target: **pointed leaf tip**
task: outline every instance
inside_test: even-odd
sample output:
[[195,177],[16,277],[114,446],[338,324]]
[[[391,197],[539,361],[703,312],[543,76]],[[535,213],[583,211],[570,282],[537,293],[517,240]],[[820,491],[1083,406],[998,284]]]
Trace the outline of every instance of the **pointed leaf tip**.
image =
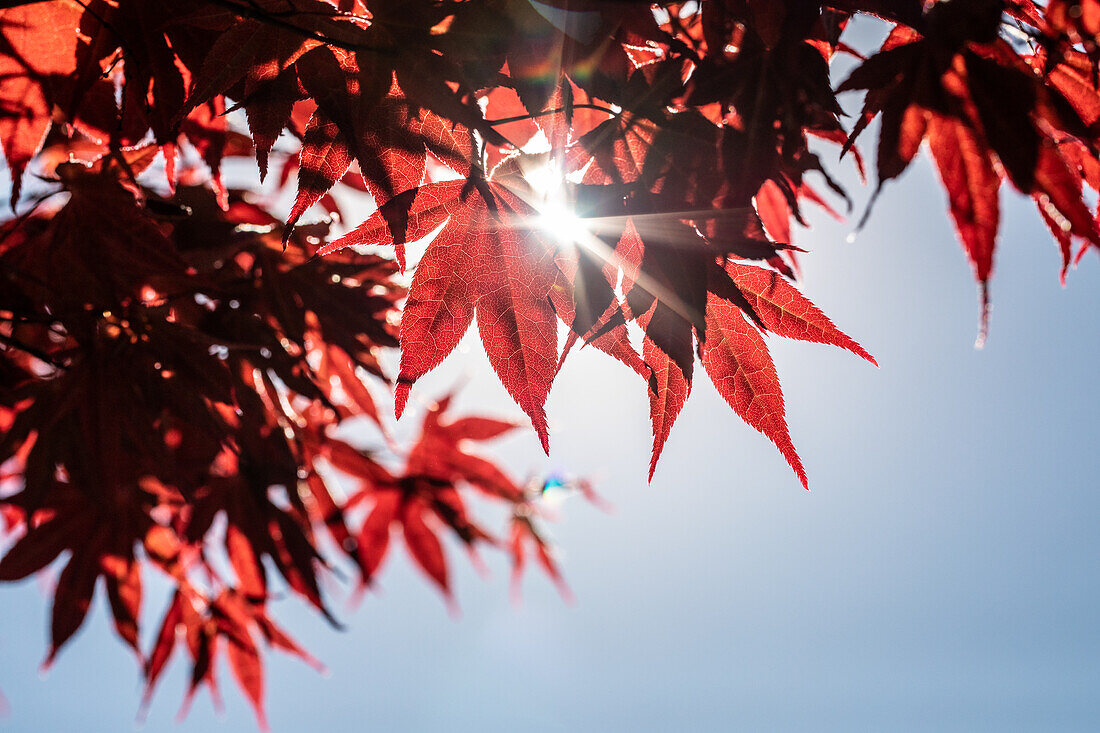
[[830,319],[796,288],[774,271],[755,266],[729,263],[726,270],[767,330],[786,338],[833,345],[845,349],[878,367],[878,361],[856,341],[836,327]]
[[978,330],[974,346],[975,349],[983,349],[988,337],[991,306],[989,296],[988,281],[984,280],[979,283],[980,303],[980,310]]
[[758,330],[744,318],[735,305],[709,294],[707,306],[707,339],[703,346],[702,363],[716,388],[724,399],[747,424],[761,432],[775,444],[805,488],[809,487],[804,467],[791,440],[785,417],[785,408],[781,386],[767,346]]
[[643,359],[650,368],[652,375],[649,388],[650,413],[653,436],[653,444],[648,478],[651,483],[659,459],[672,428],[690,392],[690,384],[680,368],[647,336],[643,341]]
[[540,420],[536,421],[532,417],[532,424],[538,435],[542,449],[548,457],[550,453],[549,448],[548,428],[544,414],[539,413]]
[[408,397],[411,387],[411,383],[404,381],[399,381],[394,394],[394,410],[396,419],[400,419],[405,409]]

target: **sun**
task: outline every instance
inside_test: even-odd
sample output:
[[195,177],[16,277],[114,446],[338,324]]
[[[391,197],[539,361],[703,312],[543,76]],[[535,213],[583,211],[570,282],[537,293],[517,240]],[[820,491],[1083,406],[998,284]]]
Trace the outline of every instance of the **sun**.
[[560,248],[590,247],[592,239],[597,239],[589,229],[584,219],[577,216],[573,209],[566,203],[549,200],[538,206],[538,213],[533,219],[534,226],[543,233],[550,236]]
[[551,238],[560,249],[570,251],[583,248],[605,258],[609,252],[607,245],[593,233],[593,226],[597,224],[596,220],[578,216],[568,196],[565,177],[559,163],[550,161],[524,171],[524,178],[534,194],[529,202],[538,213],[529,220],[532,226]]

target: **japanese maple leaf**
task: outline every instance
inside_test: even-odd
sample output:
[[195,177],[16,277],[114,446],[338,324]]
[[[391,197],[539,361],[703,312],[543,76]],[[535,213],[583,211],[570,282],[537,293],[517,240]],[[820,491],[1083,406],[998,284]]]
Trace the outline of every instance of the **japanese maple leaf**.
[[561,572],[553,553],[553,549],[536,527],[529,510],[525,506],[524,511],[515,513],[512,519],[508,542],[508,547],[512,557],[511,590],[513,600],[518,602],[520,595],[520,585],[527,560],[528,547],[534,550],[536,560],[557,588],[559,593],[566,602],[572,602],[573,595]]
[[550,473],[544,480],[528,482],[523,501],[514,505],[506,545],[512,559],[511,594],[514,602],[519,603],[523,571],[527,564],[528,551],[533,550],[538,564],[554,584],[562,598],[568,603],[573,602],[573,595],[562,574],[554,548],[542,529],[540,519],[548,515],[540,501],[548,492],[569,491],[578,493],[591,503],[605,511],[611,511],[611,505],[598,495],[588,480],[571,478]]
[[[805,486],[807,482],[805,471],[790,438],[780,383],[761,331],[771,331],[790,338],[833,344],[848,349],[874,363],[874,359],[855,342],[837,329],[827,318],[776,272],[730,262],[724,270],[749,308],[721,295],[727,284],[706,292],[705,334],[699,334],[699,348],[703,365],[719,393],[742,419],[774,442]],[[651,477],[665,440],[690,391],[690,378],[647,334],[644,355],[654,374],[649,390],[654,433],[654,447],[650,470]]]
[[707,324],[705,317],[708,289],[713,285],[732,297],[739,298],[740,292],[719,280],[725,274],[718,270],[716,255],[696,232],[682,222],[662,220],[657,228],[643,225],[646,231],[634,235],[625,245],[622,289],[625,294],[624,311],[640,325],[644,332],[642,357],[648,370],[650,413],[654,440],[649,469],[650,480],[672,427],[689,395],[694,365],[693,334],[697,333],[704,340]]
[[455,483],[466,483],[491,496],[514,502],[522,499],[522,492],[516,484],[494,464],[465,450],[469,443],[491,440],[501,436],[518,427],[515,423],[478,416],[468,416],[452,420],[445,420],[445,414],[453,397],[449,395],[440,400],[428,410],[423,421],[419,439],[410,452],[406,462],[406,474],[411,475],[422,475]]
[[[82,31],[88,38],[88,44],[81,44],[77,94],[81,93],[102,70],[103,62],[117,50],[125,67],[125,83],[123,87],[123,105],[137,108],[147,128],[152,130],[157,145],[175,146],[186,95],[186,78],[188,71],[181,60],[187,45],[179,35],[175,35],[175,43],[158,41],[165,38],[165,28],[174,24],[173,8],[165,5],[122,0],[116,3],[94,0],[88,3],[79,3],[87,9],[81,21]],[[169,182],[174,178],[171,172],[175,152],[168,148]]]
[[[454,463],[433,462],[431,466],[420,465],[433,473],[414,473],[423,460],[413,458],[414,450],[405,474],[397,477],[359,451],[338,441],[328,441],[325,454],[336,468],[360,480],[362,488],[350,497],[345,508],[365,503],[371,504],[357,537],[357,551],[364,583],[372,583],[386,556],[394,530],[399,528],[411,557],[421,569],[439,588],[448,602],[453,603],[446,557],[438,533],[440,526],[450,528],[472,553],[475,543],[489,539],[489,535],[472,521],[454,482],[463,471],[455,468]],[[470,472],[472,481],[482,481],[488,473],[481,467]]]
[[[673,228],[676,239],[642,243],[643,251],[636,274],[624,282],[627,306],[644,330],[643,357],[650,370],[649,393],[654,442],[650,466],[651,478],[671,428],[690,393],[695,340],[704,366],[719,392],[741,418],[775,442],[805,486],[806,474],[789,436],[781,388],[769,352],[760,332],[769,330],[786,337],[839,345],[873,362],[869,354],[837,328],[776,272],[731,261],[723,267],[716,263],[716,253],[684,228]],[[668,265],[677,256],[676,267]]]
[[[461,169],[469,157],[469,127],[480,129],[484,138],[503,142],[473,106],[462,104],[436,74],[441,70],[425,69],[420,44],[431,38],[427,27],[419,30],[409,16],[393,27],[384,7],[375,8],[371,25],[333,14],[330,5],[312,0],[295,1],[305,26],[292,27],[270,22],[261,8],[221,32],[198,72],[183,113],[223,93],[234,96],[245,109],[256,144],[261,173],[265,173],[268,149],[289,121],[294,103],[305,93],[318,105],[304,131],[299,194],[288,222],[290,226],[344,174],[353,160],[357,162],[366,184],[379,203],[419,183],[423,172],[425,148],[445,163]],[[320,44],[319,37],[346,39],[345,44],[361,51]],[[436,112],[447,114],[454,122],[445,123]],[[394,85],[395,72],[402,87]]]
[[[554,242],[530,223],[538,214],[510,189],[491,180],[430,182],[407,194],[413,201],[390,201],[349,234],[320,248],[321,255],[355,244],[396,244],[400,260],[404,242],[418,240],[446,222],[424,252],[416,269],[403,312],[401,328],[401,358],[394,412],[402,414],[411,386],[452,352],[473,322],[476,313],[479,333],[488,358],[505,388],[529,417],[546,451],[549,444],[544,406],[557,366],[557,315],[548,298],[559,281]],[[407,206],[408,222],[397,238],[387,222],[388,207]]]
[[992,272],[994,248],[999,222],[999,193],[1001,177],[984,149],[980,134],[966,123],[948,117],[933,115],[928,122],[928,138],[929,148],[948,194],[951,212],[960,238],[980,285],[982,306],[980,343],[984,338],[985,325],[988,321],[988,281]]
[[299,657],[318,670],[324,670],[323,666],[270,619],[264,606],[251,601],[231,587],[208,599],[203,597],[189,584],[183,583],[174,593],[164,614],[145,667],[145,689],[141,706],[146,709],[156,685],[179,643],[181,637],[192,659],[190,681],[181,712],[185,713],[199,687],[206,683],[216,697],[217,687],[214,674],[219,651],[223,646],[230,669],[238,685],[251,704],[261,729],[268,730],[263,703],[265,685],[260,647],[255,640],[257,635],[269,646]]
[[[377,61],[368,54],[353,55],[326,48],[317,48],[305,55],[297,64],[299,79],[318,104],[305,130],[300,158],[299,192],[288,219],[288,228],[347,172],[352,162],[356,161],[367,189],[379,204],[404,191],[416,188],[424,177],[427,151],[465,175],[470,153],[470,133],[431,112],[416,112],[403,94],[384,77],[380,89],[376,71],[360,67],[366,60]],[[403,212],[393,206],[388,211],[398,221]]]
[[[712,292],[742,308],[753,319],[755,315],[748,303],[718,264],[719,260],[728,256],[761,256],[755,247],[758,242],[768,254],[777,250],[764,233],[754,212],[743,209],[728,212],[716,211],[713,219],[739,222],[731,228],[712,229],[709,238],[673,213],[633,214],[631,218],[636,235],[631,247],[622,285],[627,313],[641,323],[647,336],[680,370],[685,379],[691,381],[693,364],[692,329],[705,341],[707,325],[705,315],[708,293]],[[643,208],[649,203],[642,198]]]
[[67,549],[70,555],[58,578],[53,594],[51,621],[51,644],[45,665],[51,665],[60,650],[82,625],[88,613],[98,578],[103,575],[115,629],[121,638],[141,657],[137,638],[142,592],[140,568],[135,556],[133,544],[140,541],[152,523],[144,514],[130,512],[128,516],[104,517],[80,490],[60,483],[55,489],[47,505],[34,514],[44,518],[32,522],[27,531],[0,560],[0,581],[18,580],[45,568]]
[[[195,72],[183,114],[221,94],[231,94],[244,106],[250,131],[254,140],[262,180],[266,174],[270,149],[290,119],[293,106],[300,95],[294,65],[301,56],[320,43],[316,40],[290,29],[247,18],[231,24],[217,39],[208,52],[203,63]],[[332,22],[324,24],[323,6],[318,3],[302,18],[314,25],[313,30],[331,30]]]
[[1001,11],[999,3],[966,4],[946,3],[930,11],[922,26],[924,35],[900,26],[892,32],[879,52],[854,71],[838,90],[868,89],[861,118],[849,138],[850,144],[877,112],[882,115],[878,160],[879,187],[905,170],[926,138],[948,195],[952,217],[981,289],[982,312],[978,343],[983,342],[988,322],[988,281],[992,273],[995,242],[999,223],[999,191],[1002,171],[1018,189],[1035,197],[1045,220],[1056,222],[1056,228],[1100,245],[1100,234],[1081,196],[1080,181],[1059,153],[1051,130],[1062,130],[1064,135],[1086,133],[1086,124],[1074,109],[1073,100],[1087,116],[1090,106],[1083,103],[1087,90],[1060,75],[1062,86],[1073,90],[1068,104],[1057,84],[1048,89],[1034,71],[1006,42],[996,37]]
[[267,557],[294,591],[311,602],[332,624],[337,625],[322,599],[319,581],[319,567],[324,564],[312,541],[308,525],[303,527],[294,513],[276,507],[259,488],[266,488],[267,481],[258,468],[247,465],[241,468],[238,476],[212,478],[200,498],[195,501],[195,509],[186,526],[188,537],[192,540],[203,537],[217,512],[224,512],[227,522],[225,542],[226,552],[237,577],[239,590],[248,598],[261,603],[268,598],[267,572],[262,560]]

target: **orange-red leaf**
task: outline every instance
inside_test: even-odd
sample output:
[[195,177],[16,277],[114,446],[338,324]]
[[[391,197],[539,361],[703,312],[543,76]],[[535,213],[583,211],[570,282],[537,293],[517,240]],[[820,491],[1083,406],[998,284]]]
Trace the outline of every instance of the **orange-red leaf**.
[[425,521],[425,514],[428,510],[421,500],[408,500],[402,508],[402,520],[405,542],[413,558],[419,566],[440,588],[446,596],[450,595],[446,562],[442,546],[437,536]]
[[263,707],[264,680],[262,662],[256,645],[249,639],[245,642],[242,636],[247,637],[247,632],[242,630],[240,635],[230,636],[227,640],[227,655],[230,667],[241,689],[245,693],[253,707],[260,727],[265,732],[268,728]]
[[418,264],[402,315],[400,338],[402,346],[400,368],[395,396],[395,413],[398,417],[402,414],[409,390],[415,381],[439,364],[457,345],[473,321],[475,305],[477,301],[477,284],[481,274],[477,268],[475,231],[471,229],[471,210],[464,208],[452,214],[448,223],[428,248]]
[[[999,189],[1001,180],[991,161],[989,149],[967,122],[934,114],[929,122],[928,135],[929,146],[950,201],[950,209],[960,238],[982,289],[984,304],[986,300],[987,282],[992,272],[994,248],[999,222]],[[984,334],[987,309],[983,307],[982,328]]]
[[490,362],[508,392],[531,419],[545,451],[549,452],[549,440],[544,407],[557,367],[557,318],[548,298],[556,276],[551,252],[532,236],[509,228],[482,233],[480,269],[495,273],[495,277],[484,276],[477,308],[479,332]]
[[376,503],[363,524],[358,538],[359,554],[365,579],[370,580],[377,571],[384,559],[389,546],[391,525],[396,520],[401,498],[397,491],[381,491],[376,494]]
[[345,235],[322,246],[317,254],[321,256],[355,245],[394,245],[399,265],[405,270],[405,243],[423,239],[446,220],[460,205],[459,197],[466,181],[454,180],[427,184],[416,189],[401,193],[388,201],[363,222]]
[[318,201],[347,171],[353,159],[350,149],[338,125],[327,117],[318,109],[311,118],[305,132],[299,165],[298,194],[288,218],[286,239],[293,226],[307,209]]
[[53,600],[51,627],[51,647],[44,666],[49,666],[62,646],[68,641],[82,624],[88,612],[99,573],[98,559],[95,550],[83,549],[73,555],[59,577]]
[[141,566],[133,557],[125,557],[114,555],[105,555],[101,561],[109,603],[115,628],[119,635],[140,657],[141,653],[138,644],[138,627],[142,596]]
[[815,306],[783,277],[771,270],[731,262],[725,268],[765,327],[778,335],[799,340],[835,345],[848,350],[878,366],[876,360],[856,342],[837,328],[828,317]]
[[12,546],[0,560],[0,581],[11,581],[21,579],[44,568],[54,560],[71,542],[75,525],[84,522],[86,518],[77,513],[54,519],[32,528]]
[[726,402],[751,426],[763,433],[776,444],[804,486],[808,487],[805,471],[790,438],[785,418],[785,408],[779,380],[765,342],[755,327],[746,321],[738,307],[709,293],[707,305],[707,337],[702,349],[702,362],[713,383]]
[[643,359],[650,369],[649,392],[650,413],[654,440],[649,468],[648,479],[652,480],[657,464],[673,425],[690,392],[690,383],[681,370],[648,336],[643,339]]

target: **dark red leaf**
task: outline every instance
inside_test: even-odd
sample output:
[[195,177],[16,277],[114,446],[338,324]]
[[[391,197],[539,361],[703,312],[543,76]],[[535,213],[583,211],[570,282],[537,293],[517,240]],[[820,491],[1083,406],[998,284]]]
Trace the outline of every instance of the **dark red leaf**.
[[702,362],[709,376],[724,399],[747,423],[764,434],[775,443],[805,487],[808,487],[805,471],[792,443],[786,423],[783,397],[777,374],[764,340],[754,326],[750,324],[733,304],[711,295],[707,304],[707,337],[702,349]]

